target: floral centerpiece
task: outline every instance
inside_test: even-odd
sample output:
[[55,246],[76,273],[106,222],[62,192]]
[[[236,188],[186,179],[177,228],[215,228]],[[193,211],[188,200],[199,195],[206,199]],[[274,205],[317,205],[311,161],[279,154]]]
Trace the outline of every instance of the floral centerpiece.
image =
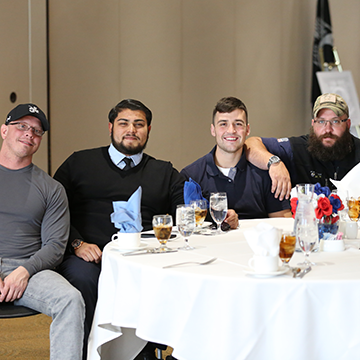
[[[314,189],[313,205],[315,210],[315,215],[318,220],[319,228],[319,239],[322,239],[324,237],[324,233],[336,234],[338,230],[338,224],[339,218],[338,211],[344,209],[344,206],[339,196],[331,192],[328,187],[322,187],[318,182]],[[298,198],[294,197],[291,200],[291,209],[294,219],[298,202]]]

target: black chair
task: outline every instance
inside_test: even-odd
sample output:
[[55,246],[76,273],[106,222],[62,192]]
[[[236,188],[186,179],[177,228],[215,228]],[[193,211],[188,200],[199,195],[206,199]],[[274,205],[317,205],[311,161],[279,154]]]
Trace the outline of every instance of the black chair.
[[40,313],[32,309],[28,308],[24,306],[18,306],[13,304],[15,303],[11,302],[2,302],[4,303],[0,303],[0,319],[15,318],[30,316],[40,314]]

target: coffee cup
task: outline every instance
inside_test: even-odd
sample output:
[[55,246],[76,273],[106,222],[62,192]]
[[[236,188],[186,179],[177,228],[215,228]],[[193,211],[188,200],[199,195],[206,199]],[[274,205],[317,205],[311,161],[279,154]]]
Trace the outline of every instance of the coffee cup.
[[352,222],[346,222],[346,238],[349,239],[355,239],[357,238],[358,230],[358,226],[357,222],[350,221]]
[[141,234],[139,233],[128,233],[118,232],[114,234],[113,234],[111,238],[111,239],[115,245],[116,244],[119,248],[124,249],[132,249],[136,248],[140,246],[140,242]]
[[254,255],[249,261],[249,266],[257,273],[268,273],[277,271],[279,268],[279,256],[266,256]]

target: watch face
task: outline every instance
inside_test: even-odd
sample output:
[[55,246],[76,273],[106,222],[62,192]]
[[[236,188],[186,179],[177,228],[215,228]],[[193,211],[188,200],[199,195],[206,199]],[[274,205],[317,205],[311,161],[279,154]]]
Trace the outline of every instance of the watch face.
[[72,242],[72,246],[75,248],[79,246],[81,242],[79,239],[77,239]]
[[268,166],[268,170],[272,164],[279,163],[281,161],[279,157],[274,155],[275,156],[271,156],[267,165]]

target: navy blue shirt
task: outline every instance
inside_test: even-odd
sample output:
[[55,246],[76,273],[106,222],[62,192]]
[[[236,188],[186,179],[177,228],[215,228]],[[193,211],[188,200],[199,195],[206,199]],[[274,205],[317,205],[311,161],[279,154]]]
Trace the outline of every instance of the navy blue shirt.
[[226,192],[228,199],[228,208],[235,210],[240,219],[267,218],[270,213],[281,211],[290,208],[289,201],[280,201],[274,198],[274,194],[271,191],[271,180],[267,171],[261,170],[248,162],[244,152],[236,166],[237,171],[234,180],[224,175],[215,164],[214,157],[216,146],[208,154],[185,167],[181,172],[187,179],[191,178],[201,186],[203,196],[209,200],[210,192]]
[[360,140],[352,135],[353,150],[340,160],[326,161],[319,160],[308,151],[308,143],[309,135],[302,135],[302,136],[278,139],[274,138],[261,138],[264,144],[270,153],[279,156],[287,168],[290,174],[292,185],[293,187],[298,183],[311,183],[315,184],[318,182],[323,186],[327,186],[331,189],[334,187],[329,179],[341,180],[350,170],[360,162]]

